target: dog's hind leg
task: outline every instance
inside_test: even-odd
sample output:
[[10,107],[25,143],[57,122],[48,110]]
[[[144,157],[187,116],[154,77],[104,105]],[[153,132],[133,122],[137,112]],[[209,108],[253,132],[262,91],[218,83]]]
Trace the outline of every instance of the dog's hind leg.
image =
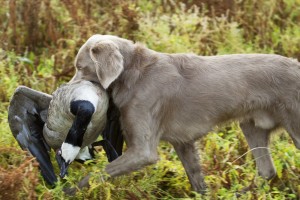
[[190,182],[194,191],[202,193],[202,194],[205,193],[206,186],[204,180],[204,178],[201,171],[201,167],[199,161],[199,157],[198,152],[195,146],[195,142],[192,142],[188,143],[174,143],[173,145],[177,154],[183,165]]
[[270,179],[274,177],[276,174],[276,172],[270,152],[268,147],[269,143],[270,130],[266,130],[258,127],[255,127],[255,125],[253,121],[246,121],[248,122],[244,122],[240,123],[240,126],[245,136],[249,146],[252,151],[256,164],[257,170],[258,168],[259,175],[266,179]]
[[291,110],[287,113],[289,113],[289,115],[286,114],[283,123],[283,125],[286,130],[289,134],[293,141],[293,142],[297,149],[300,149],[300,122],[299,124],[300,119],[300,115],[299,111],[295,109],[296,110]]

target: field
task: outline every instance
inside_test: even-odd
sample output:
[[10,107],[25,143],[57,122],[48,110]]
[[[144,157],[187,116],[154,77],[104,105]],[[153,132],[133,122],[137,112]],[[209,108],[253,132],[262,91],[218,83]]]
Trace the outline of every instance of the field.
[[[104,152],[100,148],[94,162],[74,163],[70,166],[68,178],[59,181],[55,188],[50,188],[40,176],[36,161],[26,152],[21,150],[10,131],[7,120],[7,111],[10,98],[18,85],[24,85],[40,91],[51,93],[61,84],[70,80],[75,71],[73,61],[80,46],[93,34],[110,34],[141,42],[153,50],[170,53],[191,52],[201,55],[216,55],[238,53],[274,53],[300,60],[300,0],[182,0],[178,1],[168,0],[112,0],[108,1],[92,0],[0,0],[0,167],[0,199],[157,199],[287,199],[300,199],[300,150],[296,149],[287,133],[283,129],[272,135],[270,148],[278,175],[274,179],[267,181],[258,176],[253,158],[237,122],[217,128],[199,141],[199,151],[208,189],[206,194],[202,195],[192,192],[183,168],[173,148],[168,143],[162,142],[159,148],[160,161],[144,169],[125,176],[106,180],[102,179],[107,162]],[[64,195],[63,188],[72,187],[88,173],[92,174],[89,187],[77,192],[75,196]],[[54,163],[54,151],[52,157]]]

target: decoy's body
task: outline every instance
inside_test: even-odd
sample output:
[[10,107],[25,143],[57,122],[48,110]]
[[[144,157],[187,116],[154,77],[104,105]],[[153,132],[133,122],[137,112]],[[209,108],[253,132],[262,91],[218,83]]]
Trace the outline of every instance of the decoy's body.
[[62,157],[60,161],[61,169],[61,174],[62,178],[66,173],[67,168],[70,163],[74,161],[75,158],[83,160],[90,159],[92,158],[88,146],[95,142],[98,137],[105,127],[106,121],[106,114],[108,107],[108,97],[105,91],[99,87],[101,86],[88,81],[78,81],[71,84],[64,84],[53,93],[53,98],[50,103],[47,120],[44,126],[43,135],[48,145],[54,149],[58,149],[57,154]]
[[47,120],[44,126],[43,133],[45,140],[52,148],[56,149],[60,148],[62,144],[66,139],[68,134],[70,144],[76,146],[83,148],[93,143],[98,137],[104,128],[106,121],[106,114],[108,106],[108,98],[106,92],[99,87],[88,81],[81,81],[70,84],[64,84],[53,93],[53,99],[51,100],[48,112]]
[[[108,105],[112,106],[109,102],[108,96],[101,86],[88,81],[78,81],[62,85],[53,94],[53,96],[33,90],[24,86],[21,86],[17,88],[11,100],[8,117],[9,124],[12,132],[21,147],[30,151],[37,159],[40,165],[41,172],[46,181],[52,185],[57,181],[50,158],[48,153],[50,149],[49,147],[53,148],[57,153],[56,157],[61,169],[61,174],[62,178],[66,174],[68,166],[75,158],[83,160],[91,159],[93,144],[101,133],[104,139],[96,144],[102,144],[109,160],[111,161],[121,154],[120,145],[122,148],[123,142],[123,138],[120,133],[119,115],[117,110],[110,108],[111,113],[107,113]],[[119,149],[117,154],[114,148]],[[109,119],[107,123],[107,116]]]

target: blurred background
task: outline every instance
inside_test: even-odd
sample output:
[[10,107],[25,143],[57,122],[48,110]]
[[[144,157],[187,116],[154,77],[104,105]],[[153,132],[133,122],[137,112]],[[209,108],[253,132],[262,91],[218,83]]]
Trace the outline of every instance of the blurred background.
[[[70,80],[74,73],[73,61],[80,46],[93,34],[111,34],[143,43],[153,50],[170,53],[191,52],[201,55],[215,55],[237,53],[275,53],[300,60],[300,0],[142,0],[0,0],[0,145],[0,199],[14,198],[45,199],[60,198],[63,194],[62,187],[67,184],[75,184],[87,171],[93,171],[98,174],[103,171],[106,161],[101,150],[96,165],[75,165],[67,181],[60,182],[58,187],[53,190],[47,187],[39,175],[34,160],[20,149],[11,134],[7,122],[7,109],[9,105],[9,99],[18,85],[24,85],[40,91],[51,93],[62,83]],[[257,178],[254,162],[251,154],[238,158],[249,149],[236,123],[231,126],[211,133],[200,142],[201,158],[209,187],[207,196],[201,198],[210,199],[300,199],[300,156],[288,136],[282,131],[273,138],[271,147],[279,177],[269,182]],[[76,198],[117,199],[147,199],[200,198],[198,194],[191,192],[189,184],[182,167],[174,151],[168,144],[162,143],[160,151],[162,161],[140,172],[109,182],[103,182],[96,178],[92,182],[92,188],[78,194]]]

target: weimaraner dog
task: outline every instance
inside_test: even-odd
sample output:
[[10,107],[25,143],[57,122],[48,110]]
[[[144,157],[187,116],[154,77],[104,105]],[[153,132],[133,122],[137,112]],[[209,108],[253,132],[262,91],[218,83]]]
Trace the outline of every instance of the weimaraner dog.
[[217,125],[232,121],[238,120],[251,149],[255,148],[253,152],[259,174],[266,179],[272,178],[276,173],[268,147],[270,133],[276,129],[281,127],[285,128],[290,135],[296,147],[300,149],[300,98],[300,65],[298,61],[277,55],[255,54],[245,54],[214,56],[199,56],[192,54],[171,54],[156,52],[140,44],[114,36],[106,35],[94,35],[88,39],[80,49],[75,61],[76,73],[71,81],[82,79],[97,82],[110,92],[114,102],[121,112],[121,123],[125,139],[128,147],[124,154],[106,167],[106,172],[113,177],[137,170],[158,160],[157,149],[160,140],[168,141],[173,145],[185,169],[192,187],[196,191],[201,192],[205,190],[205,185],[199,161],[199,157],[195,145],[195,141],[203,136]]

